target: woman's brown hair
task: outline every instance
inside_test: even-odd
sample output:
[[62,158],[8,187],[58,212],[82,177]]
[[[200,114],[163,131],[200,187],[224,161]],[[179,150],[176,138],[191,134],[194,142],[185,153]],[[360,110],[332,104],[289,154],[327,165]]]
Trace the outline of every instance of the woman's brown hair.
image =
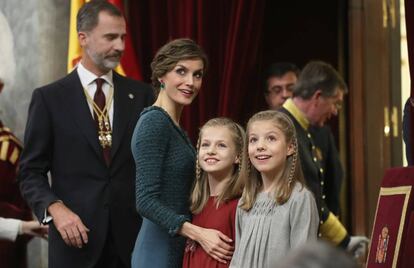
[[176,66],[179,61],[185,60],[200,59],[203,63],[203,71],[204,75],[208,66],[208,60],[206,55],[202,48],[196,44],[193,40],[185,38],[176,39],[169,42],[160,48],[153,59],[151,63],[152,74],[151,76],[152,84],[154,91],[156,97],[159,92],[161,85],[159,78],[163,76],[167,73],[171,71]]

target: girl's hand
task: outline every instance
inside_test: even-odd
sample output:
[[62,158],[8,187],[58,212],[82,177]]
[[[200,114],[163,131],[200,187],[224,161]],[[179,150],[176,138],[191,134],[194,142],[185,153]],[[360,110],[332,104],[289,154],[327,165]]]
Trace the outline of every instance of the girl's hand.
[[221,232],[214,229],[210,229],[200,228],[198,237],[196,241],[200,244],[206,253],[216,260],[222,263],[226,263],[231,260],[234,251],[234,247],[229,244],[233,241]]
[[42,238],[47,239],[48,233],[48,226],[46,226],[40,225],[38,221],[22,221],[21,224],[21,230],[22,234],[31,235],[29,236],[34,236]]

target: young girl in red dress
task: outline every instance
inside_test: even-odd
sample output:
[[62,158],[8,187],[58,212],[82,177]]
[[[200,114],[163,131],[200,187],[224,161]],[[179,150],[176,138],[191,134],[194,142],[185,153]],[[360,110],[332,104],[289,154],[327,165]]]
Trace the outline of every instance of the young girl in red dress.
[[[215,118],[210,120],[201,128],[197,146],[196,178],[191,197],[191,210],[193,214],[193,218],[192,223],[203,228],[210,228],[220,231],[219,236],[223,234],[233,240],[232,245],[234,248],[235,226],[235,216],[238,200],[241,194],[244,185],[244,181],[247,176],[247,159],[245,145],[245,133],[242,127],[228,118]],[[228,267],[231,257],[226,257],[224,253],[222,258],[228,261],[223,261],[213,258],[205,252],[203,248],[193,240],[188,240],[186,245],[183,263],[183,268],[210,267]],[[217,250],[212,247],[211,250]]]

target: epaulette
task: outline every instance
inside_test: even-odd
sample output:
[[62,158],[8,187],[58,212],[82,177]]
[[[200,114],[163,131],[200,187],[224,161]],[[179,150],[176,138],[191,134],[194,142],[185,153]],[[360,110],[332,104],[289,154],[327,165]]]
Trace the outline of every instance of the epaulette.
[[23,145],[21,141],[17,138],[15,136],[11,131],[10,128],[4,126],[0,126],[0,142],[2,138],[7,136],[9,140],[11,140],[17,144],[20,148],[20,149],[23,148]]
[[3,161],[7,161],[14,165],[17,161],[19,157],[21,149],[22,149],[22,143],[11,133],[10,129],[6,128],[7,127],[3,127],[1,128],[0,129],[0,160]]

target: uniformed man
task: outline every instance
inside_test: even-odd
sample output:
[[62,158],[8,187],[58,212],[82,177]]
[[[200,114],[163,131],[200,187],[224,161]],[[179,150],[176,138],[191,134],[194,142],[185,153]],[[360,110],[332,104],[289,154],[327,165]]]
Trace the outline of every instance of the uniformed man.
[[326,201],[326,194],[324,193],[325,181],[325,173],[315,142],[314,138],[310,132],[310,126],[322,127],[329,118],[336,116],[342,104],[344,94],[347,94],[347,87],[343,80],[331,65],[319,61],[315,61],[307,64],[302,71],[293,92],[293,97],[285,102],[281,111],[287,114],[293,120],[297,133],[300,158],[307,185],[313,192],[319,208],[320,226],[319,237],[324,238],[341,247],[345,248],[354,253],[362,248],[366,248],[367,238],[358,236],[350,236],[343,225],[327,206]]
[[[317,127],[319,126],[312,126],[308,131],[313,135],[316,148],[317,156],[325,172],[325,184],[323,189],[326,196],[325,200],[328,207],[335,215],[339,215],[340,209],[340,193],[343,175],[343,171],[339,156],[332,133],[329,126]],[[293,89],[296,84],[301,70],[294,64],[290,62],[275,62],[270,65],[265,72],[264,79],[264,96],[269,109],[276,110],[280,109],[286,100],[292,97],[293,93]]]

